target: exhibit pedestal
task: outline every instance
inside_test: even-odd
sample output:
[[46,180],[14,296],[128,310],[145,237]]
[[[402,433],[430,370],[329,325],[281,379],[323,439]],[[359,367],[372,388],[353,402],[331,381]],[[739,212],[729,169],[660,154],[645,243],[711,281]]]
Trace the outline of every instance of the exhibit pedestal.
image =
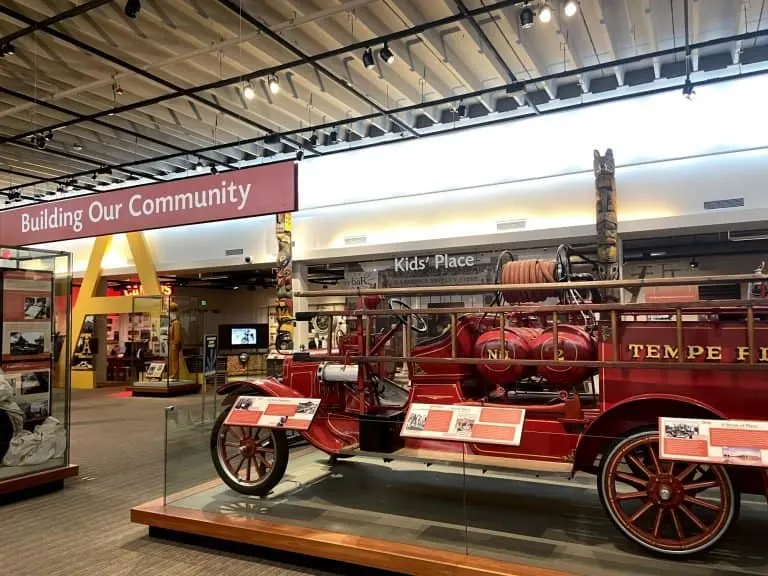
[[317,529],[189,509],[164,504],[162,498],[131,509],[131,521],[155,529],[188,534],[304,555],[416,576],[569,576],[564,572],[516,564],[417,546]]
[[21,492],[42,486],[53,484],[57,482],[62,482],[66,479],[79,475],[79,465],[69,464],[59,468],[45,470],[25,475],[21,475],[4,480],[0,480],[0,495],[4,495],[8,494]]
[[198,393],[201,388],[200,384],[192,380],[164,380],[144,380],[134,382],[130,388],[133,396],[175,396]]

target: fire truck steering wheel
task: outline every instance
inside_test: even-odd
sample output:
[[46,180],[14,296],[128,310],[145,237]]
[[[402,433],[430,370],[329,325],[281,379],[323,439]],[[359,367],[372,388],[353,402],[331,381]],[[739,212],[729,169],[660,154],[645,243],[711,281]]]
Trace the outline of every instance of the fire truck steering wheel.
[[[413,318],[413,321],[411,326],[412,330],[418,333],[426,333],[428,330],[427,322],[420,314],[412,314]],[[409,310],[412,308],[402,300],[391,298],[388,302],[390,309],[395,310]],[[408,323],[407,316],[403,315],[396,315],[397,320],[404,325]]]

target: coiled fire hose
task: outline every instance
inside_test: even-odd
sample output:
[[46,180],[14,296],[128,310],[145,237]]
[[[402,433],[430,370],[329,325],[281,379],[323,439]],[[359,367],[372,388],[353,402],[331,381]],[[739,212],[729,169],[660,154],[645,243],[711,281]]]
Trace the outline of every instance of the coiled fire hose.
[[[507,285],[522,284],[543,284],[556,282],[555,272],[556,260],[519,260],[505,263],[501,272],[501,284]],[[539,302],[559,294],[556,290],[508,290],[502,292],[503,297],[508,303],[533,302]]]

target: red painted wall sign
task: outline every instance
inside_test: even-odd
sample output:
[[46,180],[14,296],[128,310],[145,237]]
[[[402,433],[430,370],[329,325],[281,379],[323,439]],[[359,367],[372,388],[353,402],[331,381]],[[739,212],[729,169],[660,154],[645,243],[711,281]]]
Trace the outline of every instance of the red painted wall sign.
[[120,233],[235,219],[295,211],[298,207],[297,178],[297,166],[293,161],[289,161],[216,174],[128,188],[63,200],[36,204],[0,212],[0,245],[9,246],[28,245]]

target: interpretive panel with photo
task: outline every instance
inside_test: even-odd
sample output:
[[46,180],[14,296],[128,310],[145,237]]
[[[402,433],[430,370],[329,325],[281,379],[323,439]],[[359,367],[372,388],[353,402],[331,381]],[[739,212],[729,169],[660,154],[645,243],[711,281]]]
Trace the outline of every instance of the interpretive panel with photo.
[[525,414],[525,410],[517,408],[478,406],[418,404],[410,405],[401,432],[401,437],[495,444],[514,446],[520,445]]
[[280,428],[294,430],[308,430],[320,405],[321,399],[305,398],[289,398],[250,396],[240,396],[235,402],[233,408],[226,418],[225,425],[271,428]]
[[659,426],[661,441],[660,458],[717,464],[756,466],[768,466],[768,423],[759,421],[735,420],[709,420],[678,418],[660,418]]

